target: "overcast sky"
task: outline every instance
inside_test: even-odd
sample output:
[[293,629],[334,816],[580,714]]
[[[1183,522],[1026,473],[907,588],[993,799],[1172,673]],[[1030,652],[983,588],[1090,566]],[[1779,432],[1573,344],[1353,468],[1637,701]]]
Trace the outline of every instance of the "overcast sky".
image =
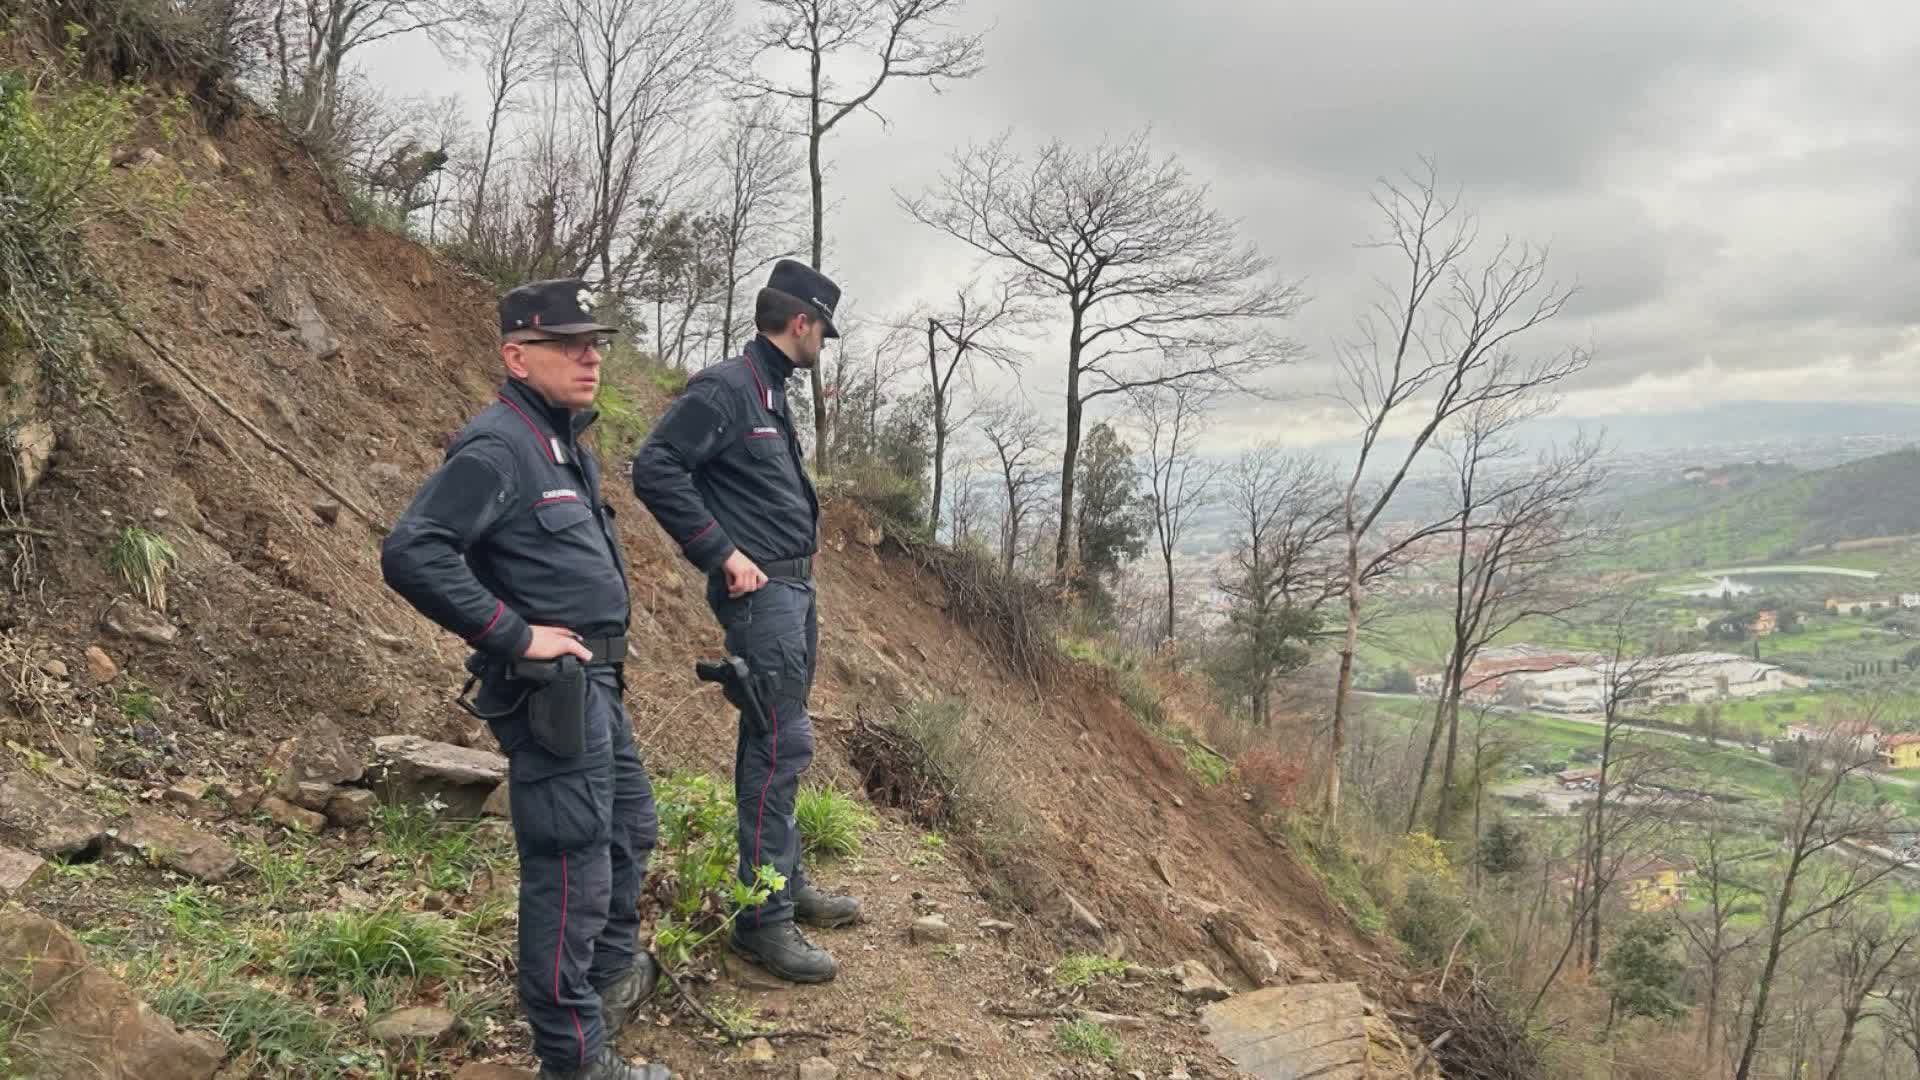
[[[1561,410],[1574,416],[1663,411],[1734,399],[1920,401],[1920,5],[1910,0],[1853,0],[1830,6],[1762,0],[1457,0],[1441,4],[1395,0],[968,0],[966,22],[991,27],[985,73],[936,96],[917,83],[889,86],[877,102],[890,124],[856,116],[829,137],[829,270],[864,316],[886,315],[947,287],[970,271],[969,255],[903,216],[893,192],[918,192],[935,178],[952,149],[1009,129],[1023,146],[1057,136],[1084,145],[1151,125],[1156,148],[1177,153],[1283,273],[1303,279],[1312,300],[1290,329],[1311,355],[1273,383],[1293,396],[1282,421],[1240,409],[1215,427],[1218,448],[1275,436],[1302,444],[1341,434],[1335,411],[1305,395],[1332,388],[1331,344],[1348,333],[1385,263],[1354,246],[1373,230],[1368,187],[1432,154],[1489,231],[1550,244],[1555,275],[1581,288],[1545,349],[1569,340],[1592,345],[1596,359]],[[398,93],[444,90],[445,72],[398,45],[367,57],[371,74]],[[1058,350],[1041,345],[1021,381],[1036,403],[1058,403],[1064,380]]]

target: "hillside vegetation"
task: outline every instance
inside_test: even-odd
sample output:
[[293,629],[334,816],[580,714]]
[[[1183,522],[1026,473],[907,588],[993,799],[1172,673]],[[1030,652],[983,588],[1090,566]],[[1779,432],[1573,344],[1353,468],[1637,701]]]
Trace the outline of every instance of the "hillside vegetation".
[[1780,477],[1769,469],[1755,482],[1736,483],[1703,507],[1688,508],[1681,488],[1663,489],[1623,509],[1630,521],[1654,526],[1633,541],[1624,559],[1633,568],[1655,570],[1711,567],[1787,557],[1842,544],[1920,533],[1920,450],[1907,449],[1829,468]]

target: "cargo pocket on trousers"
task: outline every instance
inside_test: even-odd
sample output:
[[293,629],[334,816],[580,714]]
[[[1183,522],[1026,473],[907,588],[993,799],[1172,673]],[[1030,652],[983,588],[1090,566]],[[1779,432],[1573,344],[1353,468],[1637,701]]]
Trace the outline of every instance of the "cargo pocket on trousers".
[[534,780],[510,779],[509,792],[513,825],[523,843],[534,850],[551,852],[583,849],[609,840],[611,817],[611,780],[588,772],[561,773]]

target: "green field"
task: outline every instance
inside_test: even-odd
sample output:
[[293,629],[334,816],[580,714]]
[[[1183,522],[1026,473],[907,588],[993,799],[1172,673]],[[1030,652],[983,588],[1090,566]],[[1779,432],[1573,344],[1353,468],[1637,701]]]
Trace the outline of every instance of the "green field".
[[[1674,765],[1696,777],[1685,784],[1774,802],[1792,794],[1793,784],[1790,771],[1738,744],[1715,748],[1680,735],[1636,731],[1627,736],[1637,745],[1657,746],[1673,755]],[[1531,764],[1537,769],[1574,766],[1580,751],[1597,752],[1603,731],[1599,725],[1537,714],[1495,713],[1501,736],[1516,749],[1511,768]],[[1427,731],[1432,718],[1432,702],[1373,698],[1366,702],[1379,715],[1390,717],[1402,730]],[[1855,797],[1868,801],[1880,795],[1920,803],[1920,790],[1878,785],[1864,777],[1854,788]]]

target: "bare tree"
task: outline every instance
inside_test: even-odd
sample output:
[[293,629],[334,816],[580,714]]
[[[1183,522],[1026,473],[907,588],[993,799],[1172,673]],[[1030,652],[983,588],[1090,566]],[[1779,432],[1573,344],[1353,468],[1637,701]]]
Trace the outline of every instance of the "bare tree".
[[[1251,391],[1250,378],[1291,356],[1294,348],[1260,333],[1295,312],[1303,297],[1296,285],[1272,279],[1267,260],[1239,240],[1237,224],[1210,208],[1207,188],[1193,181],[1174,157],[1155,158],[1143,133],[1084,152],[1053,141],[1028,160],[1011,150],[1007,136],[957,154],[937,189],[901,203],[916,219],[1012,267],[1022,285],[1036,294],[1058,297],[1067,306],[1067,387],[1059,520],[1073,521],[1074,485],[1085,407],[1098,398],[1159,385],[1191,384]],[[1067,575],[1071,546],[1065,532],[1056,542],[1054,573]],[[1173,361],[1141,371],[1131,361],[1149,351]]]
[[[975,295],[974,285],[957,289],[951,306],[929,315],[926,320],[928,383],[931,392],[934,441],[932,458],[933,478],[928,527],[930,536],[938,536],[945,480],[948,444],[953,431],[972,417],[958,411],[955,377],[964,372],[971,383],[976,372],[972,361],[983,357],[1005,371],[1017,371],[1022,354],[1005,340],[1008,334],[1030,325],[1032,320],[1010,280],[983,297]],[[947,355],[940,355],[944,340]]]
[[[740,80],[747,96],[781,98],[803,107],[806,121],[794,134],[806,139],[811,200],[811,263],[822,271],[825,245],[823,144],[827,135],[852,114],[863,109],[885,121],[871,103],[885,84],[898,80],[922,80],[938,92],[944,82],[969,78],[982,69],[984,34],[964,34],[952,30],[947,21],[961,9],[964,0],[757,0],[765,16],[756,34],[755,64],[799,61],[805,70],[790,80],[755,72]],[[818,367],[810,372],[818,433],[815,469],[828,472],[829,421]],[[864,59],[867,71],[848,80],[842,74],[855,56]]]
[[1828,966],[1839,984],[1840,1033],[1826,1080],[1842,1080],[1847,1056],[1870,997],[1882,989],[1896,973],[1896,967],[1911,953],[1920,937],[1920,929],[1909,923],[1895,922],[1883,911],[1855,907],[1842,911],[1827,931],[1831,937]]
[[1237,669],[1251,705],[1254,725],[1264,728],[1270,724],[1272,694],[1279,676],[1307,662],[1304,646],[1318,627],[1317,609],[1333,594],[1336,577],[1326,548],[1338,533],[1340,502],[1332,471],[1312,457],[1287,455],[1270,446],[1243,453],[1226,471],[1221,494],[1230,517],[1229,561],[1215,581],[1229,601],[1228,625],[1239,646]]
[[1887,996],[1889,1008],[1883,1015],[1887,1026],[1912,1058],[1915,1073],[1920,1075],[1920,969],[1910,968],[1901,973],[1894,988]]
[[1808,746],[1795,767],[1793,794],[1788,799],[1783,824],[1784,863],[1779,884],[1768,903],[1767,928],[1762,937],[1763,962],[1756,980],[1745,1038],[1735,1071],[1735,1080],[1748,1080],[1769,1019],[1769,1001],[1781,959],[1811,935],[1807,931],[1838,915],[1907,864],[1897,860],[1883,861],[1858,849],[1877,842],[1887,833],[1893,814],[1891,807],[1864,805],[1848,797],[1849,785],[1861,782],[1875,758],[1858,747],[1842,724],[1833,724],[1824,737]]
[[[1553,319],[1571,294],[1547,281],[1544,253],[1504,241],[1483,261],[1473,266],[1478,238],[1475,224],[1454,199],[1442,195],[1432,163],[1403,185],[1384,181],[1373,197],[1386,233],[1369,245],[1393,252],[1403,275],[1397,286],[1383,285],[1383,296],[1362,320],[1358,341],[1341,346],[1342,398],[1361,425],[1360,444],[1346,488],[1343,527],[1346,543],[1347,627],[1336,684],[1326,802],[1328,829],[1337,824],[1346,720],[1366,582],[1372,576],[1362,562],[1363,548],[1415,462],[1448,421],[1482,405],[1539,395],[1587,366],[1587,352],[1564,350],[1542,359],[1521,360],[1510,351],[1519,337]],[[1389,478],[1369,487],[1369,471],[1390,424],[1409,410],[1417,415],[1406,450],[1392,454]],[[1449,521],[1409,531],[1371,559],[1375,567],[1446,527]]]
[[1177,642],[1175,556],[1194,518],[1211,506],[1221,466],[1200,456],[1196,445],[1213,393],[1208,386],[1187,381],[1136,389],[1130,393],[1146,441],[1150,511],[1164,571],[1165,603],[1164,642]]
[[1762,911],[1761,891],[1756,880],[1772,847],[1753,843],[1741,843],[1736,835],[1729,835],[1724,812],[1716,807],[1706,817],[1704,835],[1690,861],[1694,892],[1705,904],[1697,913],[1682,913],[1677,920],[1689,949],[1698,956],[1706,984],[1703,1049],[1706,1060],[1713,1060],[1716,1035],[1719,1029],[1723,988],[1730,960],[1753,946],[1758,937],[1757,930],[1739,930]]
[[592,150],[592,201],[587,248],[577,272],[583,275],[596,266],[601,286],[625,296],[631,277],[647,254],[654,217],[683,169],[683,151],[671,138],[679,121],[703,98],[704,84],[724,43],[731,8],[721,0],[547,0],[556,25],[559,60],[569,73],[577,110],[587,118]]
[[987,408],[981,423],[981,431],[992,450],[1005,497],[1001,534],[1001,554],[1005,571],[1012,574],[1019,555],[1029,516],[1041,499],[1046,478],[1042,462],[1050,444],[1050,435],[1043,421],[1022,401],[1010,400]]
[[1545,407],[1548,401],[1514,397],[1484,404],[1467,413],[1460,437],[1441,447],[1450,461],[1453,503],[1453,605],[1447,661],[1426,751],[1414,791],[1407,831],[1412,832],[1443,730],[1446,734],[1446,749],[1433,822],[1433,835],[1445,837],[1454,803],[1453,777],[1462,698],[1495,676],[1474,676],[1473,668],[1480,651],[1526,619],[1564,617],[1587,599],[1565,584],[1580,561],[1592,553],[1604,534],[1588,511],[1605,478],[1597,463],[1598,445],[1582,441],[1536,459],[1531,468],[1515,467],[1521,452],[1510,437],[1513,428]]
[[289,126],[308,141],[329,144],[340,132],[337,115],[347,57],[371,44],[400,36],[422,35],[444,50],[456,45],[461,30],[486,23],[490,15],[486,0],[284,0],[277,8],[274,29],[279,58],[281,106]]
[[1525,1015],[1530,1019],[1580,944],[1586,942],[1584,961],[1590,969],[1597,968],[1606,902],[1624,875],[1647,864],[1664,846],[1672,799],[1668,792],[1675,768],[1666,752],[1633,734],[1629,708],[1648,697],[1657,683],[1671,676],[1680,662],[1656,646],[1645,650],[1635,641],[1634,616],[1641,604],[1637,597],[1618,599],[1604,624],[1609,649],[1598,662],[1602,712],[1600,755],[1594,771],[1594,796],[1582,816],[1579,855],[1573,876],[1567,935],[1555,964],[1533,998]]
[[950,543],[955,550],[972,548],[979,549],[987,548],[988,542],[983,535],[988,524],[985,520],[987,496],[977,479],[974,464],[964,460],[956,469],[955,480],[948,491],[946,517],[948,522]]
[[735,311],[741,282],[763,266],[790,253],[789,230],[796,224],[793,200],[798,192],[798,159],[785,135],[777,128],[777,113],[770,103],[762,101],[749,108],[737,107],[732,117],[729,137],[717,144],[715,159],[724,179],[719,214],[723,223],[721,263],[726,275],[720,331],[720,352],[730,356],[736,342],[747,336],[744,328],[737,324]]
[[545,45],[537,40],[539,29],[536,20],[535,0],[515,0],[498,18],[486,43],[485,61],[488,95],[488,108],[483,147],[476,171],[466,227],[469,242],[479,233],[486,214],[490,181],[503,120],[513,108],[516,94],[541,71],[547,58]]

